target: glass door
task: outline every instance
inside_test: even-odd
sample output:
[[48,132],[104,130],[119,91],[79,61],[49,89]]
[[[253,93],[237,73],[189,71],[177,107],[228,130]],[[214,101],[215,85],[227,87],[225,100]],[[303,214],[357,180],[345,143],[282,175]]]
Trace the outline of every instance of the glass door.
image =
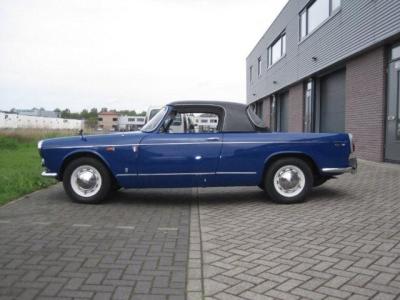
[[386,136],[385,159],[391,161],[395,161],[400,162],[400,45],[394,46],[391,51],[391,60],[389,64],[387,102],[386,129]]

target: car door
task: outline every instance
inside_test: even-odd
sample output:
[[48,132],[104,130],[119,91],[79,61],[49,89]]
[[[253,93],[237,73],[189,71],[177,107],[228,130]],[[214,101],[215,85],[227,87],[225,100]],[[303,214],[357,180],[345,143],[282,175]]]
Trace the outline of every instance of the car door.
[[220,186],[238,186],[257,185],[260,181],[262,175],[264,162],[272,145],[267,143],[268,134],[262,133],[233,133],[223,133],[223,145],[220,156],[220,162],[217,169],[217,180]]
[[[157,132],[149,134],[142,139],[138,151],[138,173],[142,187],[192,187],[202,185],[207,185],[207,181],[212,181],[218,165],[222,142],[222,134],[218,133],[210,133],[189,131],[181,132],[177,132],[180,125],[174,123],[173,127],[176,131],[174,132]],[[183,123],[188,120],[182,120]]]

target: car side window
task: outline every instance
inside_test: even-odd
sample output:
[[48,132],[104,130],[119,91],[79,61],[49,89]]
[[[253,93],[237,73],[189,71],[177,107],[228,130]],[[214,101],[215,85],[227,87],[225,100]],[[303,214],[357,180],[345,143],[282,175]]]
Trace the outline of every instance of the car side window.
[[213,113],[192,112],[188,113],[184,112],[178,112],[174,111],[166,119],[161,127],[161,132],[166,133],[214,133],[218,132],[218,126],[220,121],[218,115]]

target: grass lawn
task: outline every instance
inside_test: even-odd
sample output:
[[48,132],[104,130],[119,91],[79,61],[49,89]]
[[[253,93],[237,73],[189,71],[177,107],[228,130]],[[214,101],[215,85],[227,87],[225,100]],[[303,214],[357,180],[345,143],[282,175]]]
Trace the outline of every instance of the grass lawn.
[[56,183],[56,180],[49,178],[44,178],[40,175],[42,171],[41,163],[41,159],[37,149],[37,144],[38,140],[49,137],[64,135],[69,135],[72,133],[64,132],[52,132],[21,130],[16,131],[0,131],[0,205],[4,204],[23,195],[48,186]]

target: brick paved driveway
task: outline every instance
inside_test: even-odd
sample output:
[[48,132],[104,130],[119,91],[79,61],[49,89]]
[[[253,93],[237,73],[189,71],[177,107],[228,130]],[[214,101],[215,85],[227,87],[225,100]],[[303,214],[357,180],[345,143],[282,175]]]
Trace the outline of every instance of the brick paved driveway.
[[263,192],[256,188],[163,190],[157,191],[126,191],[118,193],[112,200],[97,206],[80,205],[69,202],[59,185],[39,192],[0,208],[0,299],[54,298],[107,299],[111,297],[117,299],[245,299],[394,299],[400,295],[400,167],[362,162],[358,176],[346,175],[314,190],[308,203],[289,206],[277,205],[265,200]]
[[263,194],[256,189],[206,190],[199,190],[204,284],[204,296],[217,299],[297,299],[301,298],[314,299],[400,299],[400,166],[386,166],[370,163],[361,163],[358,176],[346,175],[315,189],[307,203],[288,206],[277,205],[264,201]]
[[176,190],[173,197],[162,190],[157,192],[135,191],[117,193],[113,200],[100,205],[83,205],[72,203],[66,197],[61,186],[58,185],[47,190],[34,193],[27,199],[20,200],[0,209],[0,299],[30,299],[34,298],[47,299],[53,298],[66,299],[74,298],[87,299],[165,299],[185,299],[185,292],[187,255],[188,253],[190,200],[192,196],[192,190]]

